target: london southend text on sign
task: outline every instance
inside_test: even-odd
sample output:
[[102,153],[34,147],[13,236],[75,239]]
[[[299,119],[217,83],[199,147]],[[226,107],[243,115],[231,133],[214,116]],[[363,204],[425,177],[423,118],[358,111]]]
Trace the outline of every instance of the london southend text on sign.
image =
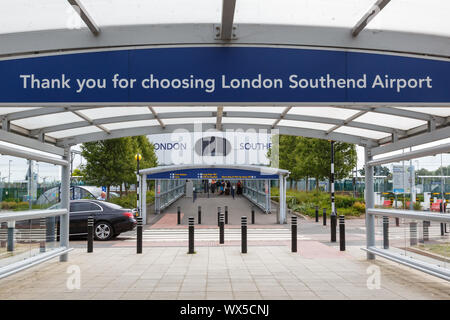
[[271,47],[234,47],[206,46],[202,47],[185,47],[115,50],[95,52],[85,52],[32,57],[10,58],[0,60],[0,104],[35,103],[239,103],[405,103],[450,103],[450,61],[446,60],[361,52],[314,49],[306,49]]

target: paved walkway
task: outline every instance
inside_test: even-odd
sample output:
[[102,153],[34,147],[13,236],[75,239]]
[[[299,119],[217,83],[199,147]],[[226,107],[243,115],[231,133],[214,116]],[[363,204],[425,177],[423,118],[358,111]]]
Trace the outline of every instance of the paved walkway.
[[[250,247],[248,254],[241,254],[238,247],[227,246],[217,247],[198,247],[195,255],[187,255],[185,247],[162,247],[145,249],[142,255],[136,255],[133,248],[101,248],[90,254],[81,249],[77,249],[70,254],[70,262],[66,263],[51,261],[9,277],[0,281],[0,299],[284,299],[450,299],[450,285],[444,281],[386,261],[377,260],[372,264],[351,253],[344,253],[315,241],[315,247],[300,253],[291,253],[287,246]],[[368,271],[373,272],[374,268],[380,268],[380,287],[371,289],[367,287]],[[72,271],[80,269],[80,289],[67,287],[67,283],[74,284]]]
[[[153,217],[149,219],[154,227],[176,227],[176,215],[178,205],[181,209],[182,216],[181,225],[187,225],[189,216],[193,216],[197,224],[198,210],[199,205],[202,209],[202,225],[213,226],[217,226],[217,218],[218,206],[223,214],[226,206],[228,206],[228,219],[229,225],[241,225],[241,216],[247,216],[249,224],[251,220],[251,209],[253,204],[243,196],[233,198],[229,196],[222,195],[209,198],[197,198],[194,203],[192,198],[181,198],[164,210],[163,214],[158,219]],[[268,214],[263,213],[258,207],[255,207],[255,222],[259,225],[273,225],[277,223],[277,217],[276,213]],[[165,216],[170,215],[170,217]]]

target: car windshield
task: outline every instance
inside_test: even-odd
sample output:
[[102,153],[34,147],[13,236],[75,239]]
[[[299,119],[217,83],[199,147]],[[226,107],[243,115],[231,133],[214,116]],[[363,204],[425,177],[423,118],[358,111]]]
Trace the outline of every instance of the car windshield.
[[102,202],[103,205],[112,209],[122,209],[124,208],[116,204],[108,202]]

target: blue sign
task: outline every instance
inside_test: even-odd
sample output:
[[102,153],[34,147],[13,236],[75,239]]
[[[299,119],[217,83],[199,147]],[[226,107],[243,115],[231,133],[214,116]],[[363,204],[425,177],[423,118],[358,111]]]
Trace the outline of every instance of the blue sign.
[[184,103],[259,103],[331,102],[342,103],[350,102],[395,103],[450,103],[450,60],[336,50],[282,48],[278,47],[239,47],[205,46],[140,49],[131,49],[65,54],[0,60],[0,103],[125,103],[129,102],[156,103],[161,102]]
[[104,186],[101,187],[103,192],[106,192],[107,190],[108,189]]
[[279,179],[279,176],[275,174],[265,174],[260,171],[245,170],[241,169],[221,168],[197,168],[193,169],[186,169],[161,172],[146,175],[148,180],[161,179],[197,179],[204,180],[202,179],[227,180],[235,180],[258,179]]

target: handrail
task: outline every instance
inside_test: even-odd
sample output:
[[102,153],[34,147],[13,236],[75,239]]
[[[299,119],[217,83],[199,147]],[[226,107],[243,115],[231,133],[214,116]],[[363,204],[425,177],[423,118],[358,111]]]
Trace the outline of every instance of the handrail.
[[44,218],[64,215],[68,214],[68,209],[46,209],[44,210],[38,210],[18,211],[14,211],[0,212],[0,222],[18,221],[25,220]]
[[422,220],[427,221],[434,221],[450,223],[450,214],[432,213],[425,211],[403,210],[391,209],[367,208],[366,213],[370,215],[383,216],[388,216],[401,218]]

